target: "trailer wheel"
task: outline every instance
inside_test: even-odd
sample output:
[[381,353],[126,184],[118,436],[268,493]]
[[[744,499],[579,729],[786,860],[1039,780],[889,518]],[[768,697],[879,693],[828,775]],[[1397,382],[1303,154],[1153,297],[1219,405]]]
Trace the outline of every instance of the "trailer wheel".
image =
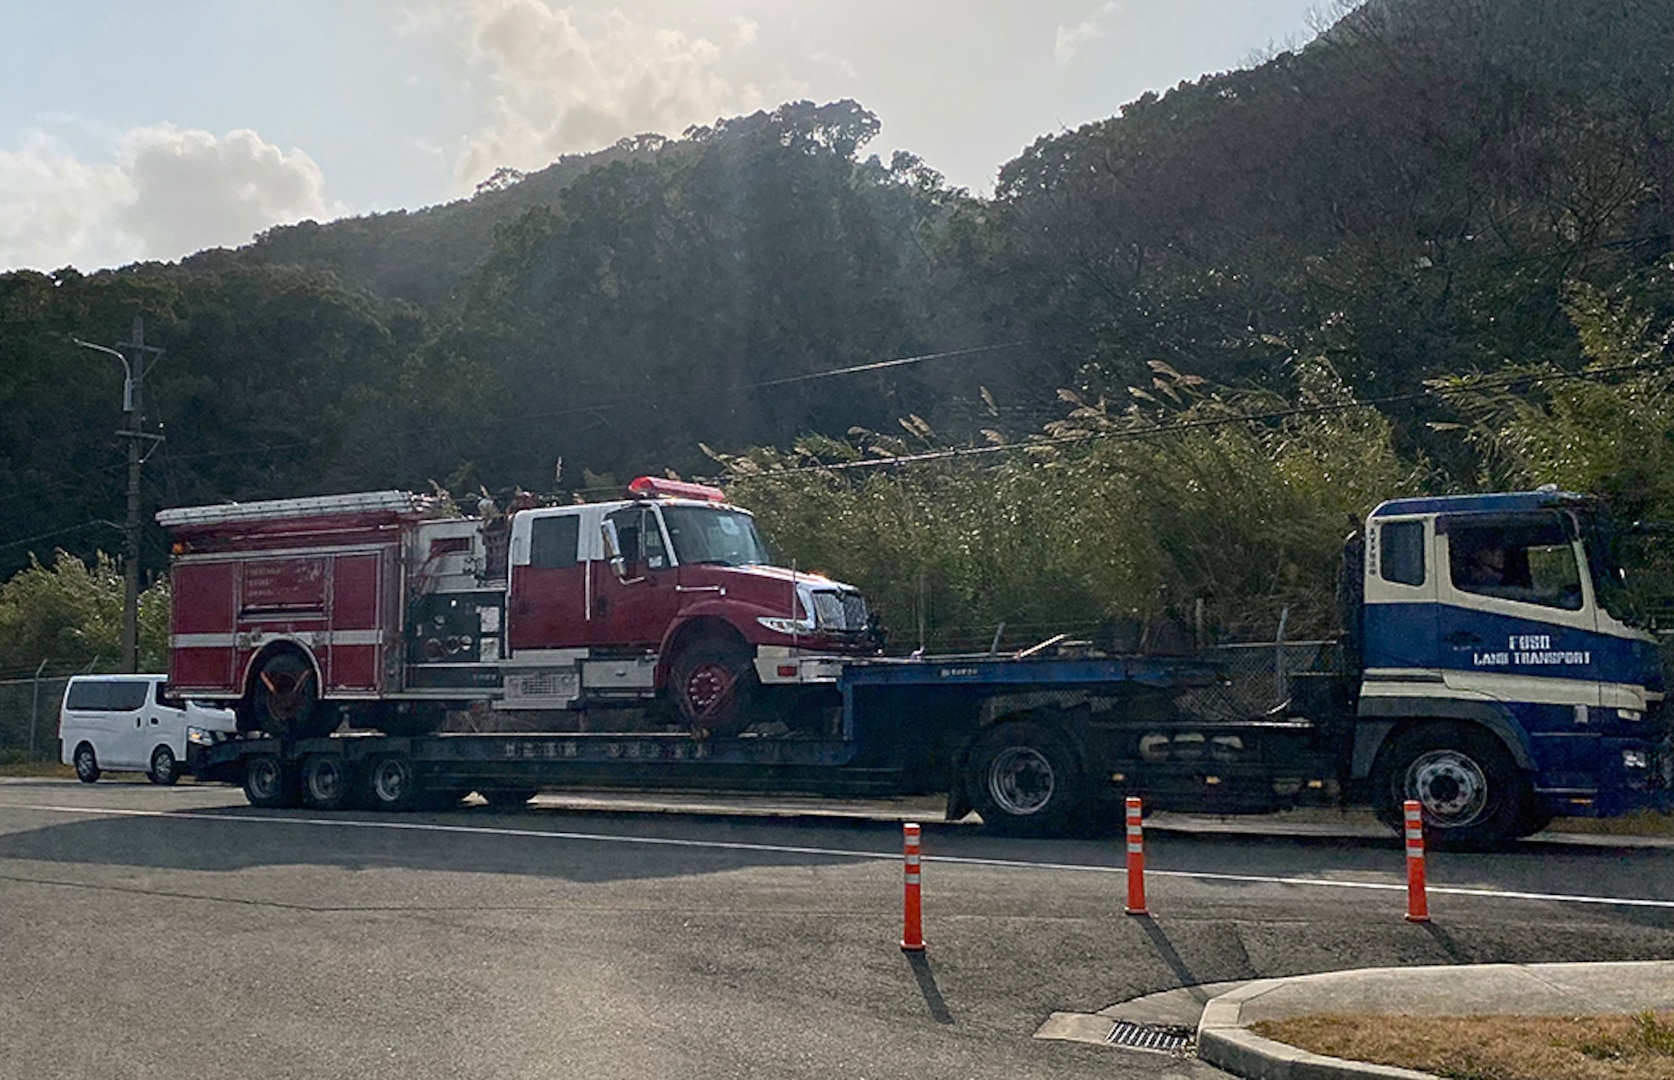
[[163,786],[173,786],[177,781],[180,774],[178,763],[171,749],[166,745],[160,745],[152,752],[147,777],[151,783]]
[[348,805],[354,792],[354,776],[348,764],[339,757],[325,754],[312,754],[304,759],[301,774],[302,795],[305,803],[313,808],[326,811],[338,810]]
[[491,808],[504,811],[515,811],[524,809],[532,798],[539,792],[536,788],[522,788],[520,789],[497,789],[478,792]]
[[288,773],[278,756],[271,754],[253,754],[246,759],[243,776],[243,789],[249,804],[259,808],[277,808],[295,805],[297,792],[293,776]]
[[1383,753],[1376,776],[1379,818],[1397,828],[1403,820],[1403,801],[1413,798],[1421,804],[1427,845],[1442,849],[1479,850],[1500,846],[1515,835],[1531,792],[1507,750],[1491,733],[1466,725],[1445,723],[1420,725],[1401,734]]
[[101,774],[101,770],[97,763],[96,755],[93,747],[88,743],[84,742],[77,746],[73,756],[73,764],[78,780],[84,783],[90,784],[96,782]]
[[403,754],[391,754],[375,759],[367,773],[367,787],[371,806],[375,809],[389,811],[404,811],[416,808],[420,800],[420,788],[416,773],[409,758]]
[[970,800],[988,828],[1011,835],[1045,835],[1065,833],[1074,827],[1083,797],[1083,781],[1077,757],[1065,741],[1042,725],[1030,722],[1006,722],[988,729],[972,749],[965,780]]
[[750,653],[742,646],[722,641],[710,640],[698,642],[678,655],[670,667],[670,692],[681,717],[694,731],[729,732],[742,727],[749,718],[758,681]]
[[304,657],[294,652],[277,652],[264,661],[253,685],[254,728],[282,738],[300,739],[328,735],[335,726],[333,719],[320,705],[318,684],[313,668]]

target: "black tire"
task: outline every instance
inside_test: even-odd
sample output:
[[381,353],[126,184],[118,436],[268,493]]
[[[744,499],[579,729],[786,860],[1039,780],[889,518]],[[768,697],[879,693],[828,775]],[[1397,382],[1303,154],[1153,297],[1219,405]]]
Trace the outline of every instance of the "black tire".
[[350,766],[342,758],[328,754],[311,754],[304,759],[301,771],[301,793],[303,802],[314,809],[329,811],[341,809],[350,804],[356,791],[356,779]]
[[1001,723],[984,732],[968,757],[965,784],[972,805],[989,829],[1003,834],[1036,836],[1064,834],[1075,830],[1085,799],[1083,771],[1069,742],[1043,725],[1026,720]]
[[73,763],[78,780],[84,783],[90,784],[96,782],[100,778],[102,771],[98,765],[94,749],[89,743],[83,742],[77,746],[73,756]]
[[302,656],[294,652],[279,652],[267,658],[258,672],[252,688],[252,728],[284,739],[300,739],[328,735],[336,726],[336,716],[333,710],[322,707],[319,696],[319,684],[312,665]]
[[1399,735],[1382,753],[1374,775],[1378,817],[1393,828],[1403,828],[1403,801],[1415,798],[1422,806],[1426,845],[1437,849],[1480,850],[1501,846],[1516,835],[1531,794],[1528,783],[1500,739],[1484,729],[1465,724],[1435,723],[1411,728]]
[[470,794],[470,790],[452,789],[421,792],[414,807],[427,811],[436,812],[454,810]]
[[243,789],[249,804],[259,808],[280,808],[296,805],[298,793],[294,775],[275,754],[253,754],[245,759],[243,775]]
[[1555,817],[1554,813],[1531,794],[1526,801],[1512,834],[1513,838],[1520,839],[1537,834],[1547,828]]
[[683,723],[700,732],[731,733],[743,728],[752,718],[759,683],[750,651],[741,644],[711,640],[697,642],[677,655],[670,667],[669,693]]
[[147,777],[151,783],[163,786],[173,786],[180,777],[180,768],[171,748],[165,745],[160,745],[152,752]]
[[526,808],[530,800],[538,793],[538,789],[530,788],[521,789],[499,789],[480,791],[479,793],[491,808],[504,811],[518,811]]
[[373,760],[366,774],[367,805],[376,810],[401,812],[418,808],[421,804],[421,787],[411,761],[405,754],[389,754]]

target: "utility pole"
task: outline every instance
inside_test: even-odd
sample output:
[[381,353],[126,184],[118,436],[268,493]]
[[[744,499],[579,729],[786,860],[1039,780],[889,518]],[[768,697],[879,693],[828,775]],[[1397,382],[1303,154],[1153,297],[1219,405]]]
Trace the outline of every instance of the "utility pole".
[[128,440],[128,468],[124,588],[124,605],[121,648],[125,670],[139,673],[138,605],[141,529],[141,474],[143,462],[163,437],[143,432],[143,384],[148,353],[160,356],[163,349],[144,345],[143,316],[134,315],[130,341],[118,342],[118,348],[133,352],[132,364],[123,352],[76,339],[78,345],[115,356],[124,365],[125,375],[123,408],[128,417],[128,427],[117,435]]

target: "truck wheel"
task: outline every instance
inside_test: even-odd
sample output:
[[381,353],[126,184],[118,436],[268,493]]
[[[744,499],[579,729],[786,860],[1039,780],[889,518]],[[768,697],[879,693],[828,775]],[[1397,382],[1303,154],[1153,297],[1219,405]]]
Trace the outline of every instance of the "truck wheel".
[[351,769],[341,758],[326,754],[312,754],[304,759],[301,774],[302,799],[308,806],[325,811],[341,810],[349,803],[354,790],[354,779]]
[[1074,753],[1063,739],[1036,722],[1010,722],[996,725],[983,734],[970,755],[965,784],[972,803],[988,828],[1010,835],[1044,835],[1064,833],[1074,828],[1083,794],[1083,779]]
[[84,742],[77,746],[73,756],[73,764],[77,777],[81,782],[90,784],[96,782],[101,774],[101,770],[97,763],[95,751],[89,743]]
[[296,785],[278,757],[272,754],[255,754],[246,758],[243,777],[243,789],[249,804],[259,808],[280,808],[294,805],[296,801]]
[[1427,845],[1441,849],[1476,850],[1499,846],[1515,834],[1530,792],[1513,759],[1497,738],[1483,730],[1459,724],[1429,724],[1404,731],[1384,753],[1377,776],[1379,818],[1395,826],[1403,821],[1403,801],[1414,798],[1421,804]]
[[335,726],[319,702],[319,689],[312,666],[301,656],[293,652],[280,652],[265,660],[255,680],[253,696],[255,728],[281,738],[296,739],[327,735]]
[[670,691],[682,720],[694,730],[726,733],[739,729],[748,721],[758,681],[750,654],[744,647],[723,642],[699,642],[678,655],[670,669]]
[[404,811],[416,808],[420,800],[420,790],[417,776],[409,758],[402,753],[378,757],[372,764],[367,775],[367,788],[370,798],[370,805],[375,809],[387,811]]
[[180,774],[179,766],[171,749],[165,745],[160,745],[154,751],[151,757],[147,777],[154,785],[171,786],[175,784]]
[[522,789],[498,789],[479,792],[491,808],[504,811],[515,811],[524,809],[532,798],[538,793],[538,789],[526,788]]

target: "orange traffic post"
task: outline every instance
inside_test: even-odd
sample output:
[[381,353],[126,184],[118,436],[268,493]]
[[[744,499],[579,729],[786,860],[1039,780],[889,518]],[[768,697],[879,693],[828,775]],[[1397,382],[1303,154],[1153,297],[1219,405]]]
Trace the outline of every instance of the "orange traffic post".
[[1425,923],[1430,921],[1427,908],[1427,888],[1425,866],[1425,855],[1421,804],[1415,800],[1405,800],[1404,807],[1408,905],[1406,922]]
[[927,946],[923,940],[920,883],[920,826],[915,823],[904,823],[904,903],[903,934],[899,945],[904,952],[923,952]]
[[1126,817],[1127,901],[1124,913],[1133,916],[1149,915],[1146,905],[1144,881],[1144,858],[1141,798],[1129,797],[1125,799]]

